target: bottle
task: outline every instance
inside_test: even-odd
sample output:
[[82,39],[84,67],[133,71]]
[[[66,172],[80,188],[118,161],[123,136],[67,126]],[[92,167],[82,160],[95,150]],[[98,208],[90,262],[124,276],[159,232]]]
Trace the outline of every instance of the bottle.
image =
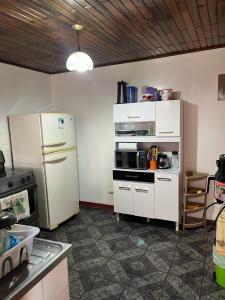
[[172,151],[172,158],[171,159],[172,167],[178,169],[179,167],[179,160],[178,151]]

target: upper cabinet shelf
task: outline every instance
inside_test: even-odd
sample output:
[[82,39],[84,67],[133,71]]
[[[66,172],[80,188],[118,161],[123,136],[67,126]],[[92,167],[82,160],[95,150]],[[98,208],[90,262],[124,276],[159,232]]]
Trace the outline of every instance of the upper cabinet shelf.
[[[143,102],[128,104],[114,104],[114,123],[133,123],[154,122],[155,126],[155,137],[180,137],[182,132],[182,120],[183,104],[181,100],[168,100],[170,101],[147,102]],[[120,141],[122,138],[120,136]]]
[[145,122],[150,122],[155,121],[155,102],[139,102],[141,103],[121,104],[115,104],[114,107],[114,123],[124,123]]

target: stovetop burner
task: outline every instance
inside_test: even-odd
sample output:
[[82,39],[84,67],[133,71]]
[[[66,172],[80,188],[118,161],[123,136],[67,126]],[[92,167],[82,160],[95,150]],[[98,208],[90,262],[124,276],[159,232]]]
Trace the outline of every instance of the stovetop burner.
[[22,169],[17,168],[13,169],[14,168],[5,168],[5,172],[0,173],[0,181],[3,178],[8,178],[16,176],[20,176],[26,173],[32,172],[30,171],[32,170],[26,169],[20,168]]
[[5,171],[0,174],[0,198],[2,198],[6,192],[7,193],[8,193],[21,188],[25,187],[30,184],[35,183],[35,179],[32,170],[20,168],[13,169],[11,168],[6,168]]

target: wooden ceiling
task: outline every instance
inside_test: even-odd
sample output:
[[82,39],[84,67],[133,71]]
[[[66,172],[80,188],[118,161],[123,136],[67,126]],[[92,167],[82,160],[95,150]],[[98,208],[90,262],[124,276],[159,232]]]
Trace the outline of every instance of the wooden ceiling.
[[71,26],[77,21],[84,26],[80,36],[81,49],[92,57],[95,66],[100,66],[152,58],[225,46],[225,0],[5,0],[0,2],[0,61],[52,74],[66,71],[65,65],[67,57],[76,50],[76,36]]

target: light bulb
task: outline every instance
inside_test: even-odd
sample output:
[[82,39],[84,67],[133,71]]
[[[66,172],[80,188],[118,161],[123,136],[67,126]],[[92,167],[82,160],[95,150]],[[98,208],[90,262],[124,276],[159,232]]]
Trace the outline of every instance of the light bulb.
[[77,71],[82,72],[93,69],[93,62],[90,56],[84,52],[78,51],[73,53],[68,57],[66,64],[66,68],[70,71]]

